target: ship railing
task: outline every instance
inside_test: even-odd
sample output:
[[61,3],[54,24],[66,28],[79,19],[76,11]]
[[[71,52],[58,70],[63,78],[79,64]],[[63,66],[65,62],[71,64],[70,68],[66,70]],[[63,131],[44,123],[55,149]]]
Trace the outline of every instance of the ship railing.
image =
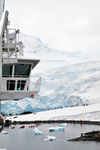
[[2,44],[3,58],[6,57],[10,58],[8,59],[16,58],[17,60],[17,56],[18,54],[21,55],[23,54],[23,47],[24,47],[22,42],[20,41],[19,40],[19,30],[13,29],[7,29],[4,35],[3,34]]
[[5,56],[8,57],[10,59],[12,55],[16,58],[17,58],[17,49],[16,44],[17,46],[16,42],[17,44],[16,34],[16,30],[14,29],[7,29],[4,35],[3,34],[2,45],[2,49],[3,59]]
[[40,91],[41,81],[42,78],[40,77],[31,77],[30,82],[29,90],[32,91],[33,90]]

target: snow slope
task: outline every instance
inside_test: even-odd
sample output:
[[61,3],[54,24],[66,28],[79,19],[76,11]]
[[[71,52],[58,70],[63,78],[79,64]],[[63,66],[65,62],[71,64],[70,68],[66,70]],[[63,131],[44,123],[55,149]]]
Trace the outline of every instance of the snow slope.
[[32,99],[29,97],[19,101],[7,101],[6,103],[2,102],[2,113],[5,114],[18,114],[22,113],[26,111],[37,112],[47,110],[60,108],[77,106],[81,106],[93,104],[99,104],[100,102],[100,55],[94,55],[84,54],[79,51],[69,51],[53,50],[49,48],[38,38],[21,34],[21,37],[23,40],[25,47],[24,57],[39,58],[41,59],[40,63],[37,66],[32,72],[31,78],[32,82],[36,76],[40,76],[42,77],[42,81],[40,93],[36,95],[34,99]]
[[7,119],[14,121],[35,121],[39,120],[43,121],[50,120],[76,120],[74,121],[78,120],[81,121],[79,120],[88,121],[95,121],[100,122],[100,103],[99,105],[97,104],[92,105],[94,104],[86,106],[80,106],[68,108],[58,109],[47,111],[39,112],[34,114],[33,112],[33,114],[23,115],[17,116],[16,118],[14,117],[7,117]]

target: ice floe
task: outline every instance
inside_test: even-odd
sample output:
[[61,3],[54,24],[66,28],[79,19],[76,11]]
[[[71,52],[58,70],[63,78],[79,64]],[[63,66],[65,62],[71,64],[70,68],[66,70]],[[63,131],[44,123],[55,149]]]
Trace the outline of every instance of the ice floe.
[[67,125],[67,123],[64,123],[60,124],[60,127],[66,127]]
[[44,133],[41,131],[37,128],[35,128],[34,131],[35,135],[42,135]]
[[50,129],[49,127],[49,132],[62,131],[64,131],[64,127],[51,127]]
[[7,131],[3,130],[0,134],[8,134]]
[[52,141],[56,140],[56,137],[54,136],[47,136],[47,138],[43,140],[48,141]]

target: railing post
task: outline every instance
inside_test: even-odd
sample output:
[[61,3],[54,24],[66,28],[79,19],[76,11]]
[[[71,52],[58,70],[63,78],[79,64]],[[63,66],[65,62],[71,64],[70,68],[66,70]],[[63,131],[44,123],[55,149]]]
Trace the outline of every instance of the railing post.
[[17,50],[16,46],[17,42],[16,35],[16,29],[15,32],[15,56],[17,60]]
[[8,55],[8,59],[10,59],[10,55],[9,48],[9,38],[8,33],[9,35],[8,29],[6,29],[6,32],[7,44]]

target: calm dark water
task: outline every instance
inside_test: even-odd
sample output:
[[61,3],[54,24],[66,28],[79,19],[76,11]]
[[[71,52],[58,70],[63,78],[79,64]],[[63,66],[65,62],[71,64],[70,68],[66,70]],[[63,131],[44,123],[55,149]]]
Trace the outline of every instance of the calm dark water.
[[[5,148],[8,150],[74,150],[72,149],[77,150],[100,150],[100,143],[98,142],[69,142],[66,140],[80,136],[80,133],[83,132],[83,133],[86,132],[94,130],[100,130],[100,126],[86,125],[82,125],[84,126],[79,125],[67,124],[67,126],[65,129],[65,131],[53,132],[49,132],[49,129],[50,127],[59,126],[59,124],[44,124],[38,127],[42,132],[43,130],[43,135],[37,136],[34,133],[33,128],[29,128],[28,126],[30,125],[25,125],[25,128],[23,129],[19,129],[19,125],[17,125],[16,124],[15,129],[11,129],[11,127],[3,129],[5,130],[9,133],[6,135],[0,135],[0,148]],[[44,139],[49,135],[56,136],[56,140],[54,141],[44,141]]]

